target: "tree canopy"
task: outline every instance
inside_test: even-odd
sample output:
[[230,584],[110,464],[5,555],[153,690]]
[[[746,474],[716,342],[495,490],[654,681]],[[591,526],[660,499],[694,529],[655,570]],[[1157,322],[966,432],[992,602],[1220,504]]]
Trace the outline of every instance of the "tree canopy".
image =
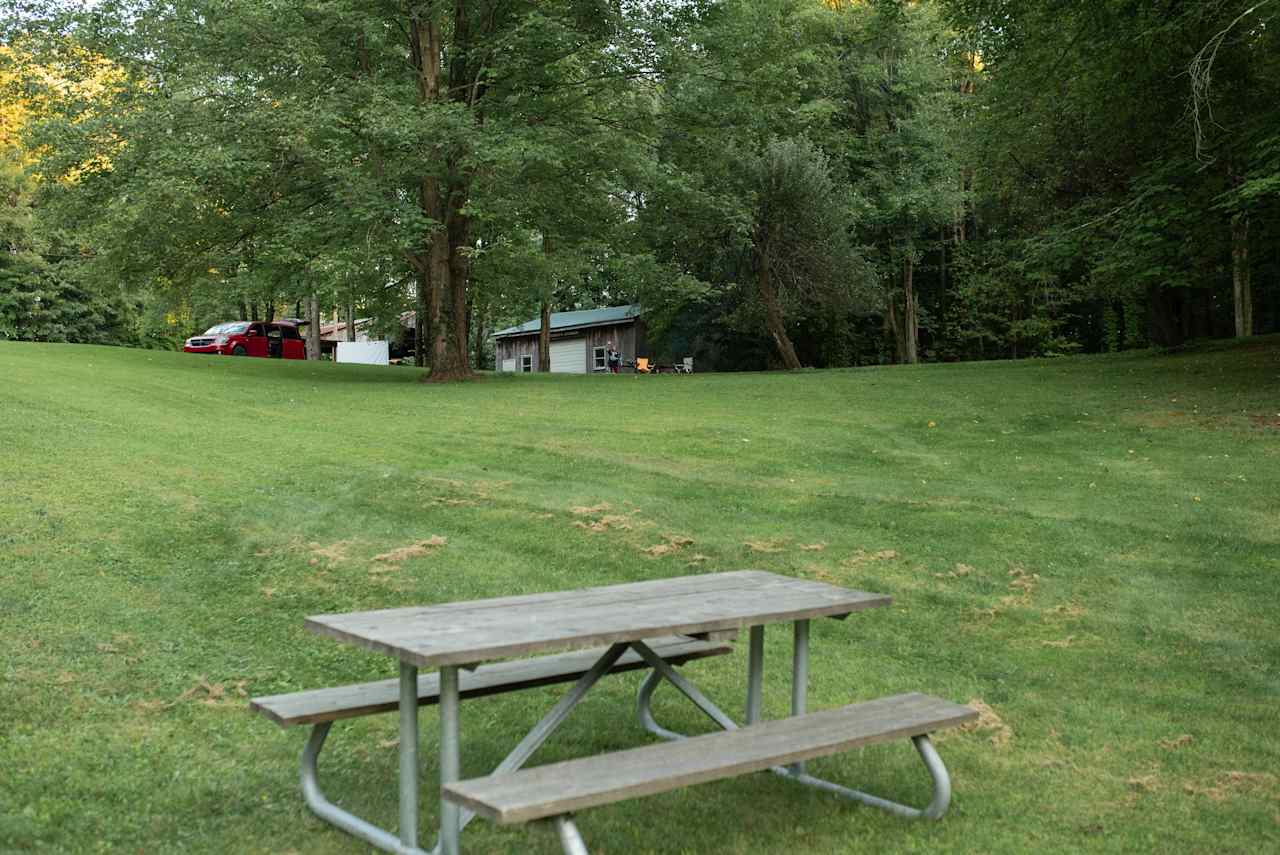
[[553,311],[637,302],[650,318],[654,356],[695,356],[702,366],[736,369],[1027,356],[1179,344],[1193,337],[1251,335],[1280,328],[1280,54],[1276,3],[1223,0],[1188,5],[1160,0],[662,0],[658,2],[442,0],[105,0],[90,7],[37,0],[23,4],[0,28],[0,185],[5,190],[0,218],[0,337],[168,345],[214,321],[292,313],[305,301],[319,313],[357,312],[389,329],[414,316],[418,359],[444,380],[490,366],[492,329]]

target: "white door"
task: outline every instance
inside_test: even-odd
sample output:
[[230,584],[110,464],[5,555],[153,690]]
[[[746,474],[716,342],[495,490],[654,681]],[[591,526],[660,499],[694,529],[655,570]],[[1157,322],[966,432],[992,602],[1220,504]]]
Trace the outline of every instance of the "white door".
[[582,338],[553,342],[550,347],[550,369],[552,373],[586,373],[586,340]]
[[502,362],[502,372],[507,373],[514,373],[516,370],[516,360],[513,358],[509,359],[504,359]]

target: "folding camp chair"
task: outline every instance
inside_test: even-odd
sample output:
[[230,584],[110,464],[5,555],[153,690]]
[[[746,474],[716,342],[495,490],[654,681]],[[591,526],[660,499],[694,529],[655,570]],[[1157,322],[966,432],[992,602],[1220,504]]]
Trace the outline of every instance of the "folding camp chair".
[[652,372],[652,369],[650,365],[650,359],[637,357],[635,365],[635,372],[638,374],[648,374]]

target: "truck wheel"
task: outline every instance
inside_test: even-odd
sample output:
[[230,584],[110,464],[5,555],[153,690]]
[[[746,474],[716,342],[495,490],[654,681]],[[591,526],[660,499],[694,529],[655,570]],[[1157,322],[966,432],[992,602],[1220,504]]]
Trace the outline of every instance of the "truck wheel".
[[247,351],[242,345],[238,345],[233,348],[232,355],[237,356],[247,356]]

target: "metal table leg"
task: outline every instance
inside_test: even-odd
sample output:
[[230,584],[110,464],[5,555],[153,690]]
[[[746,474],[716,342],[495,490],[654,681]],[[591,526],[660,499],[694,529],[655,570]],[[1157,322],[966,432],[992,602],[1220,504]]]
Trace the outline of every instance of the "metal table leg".
[[[459,687],[457,666],[442,666],[439,671],[440,679],[440,779],[442,787],[459,779],[460,774],[459,721]],[[442,855],[458,855],[460,826],[459,808],[456,804],[440,798],[440,848]]]
[[[808,619],[795,621],[794,626],[792,692],[792,700],[791,711],[793,716],[803,715],[806,711],[807,682],[808,677],[809,631],[810,623]],[[803,774],[805,770],[805,761],[799,761],[788,767],[793,774]]]
[[418,667],[401,661],[400,666],[399,729],[399,835],[401,843],[406,847],[417,847],[419,810],[418,761],[419,734],[418,725],[418,698],[417,693]]

